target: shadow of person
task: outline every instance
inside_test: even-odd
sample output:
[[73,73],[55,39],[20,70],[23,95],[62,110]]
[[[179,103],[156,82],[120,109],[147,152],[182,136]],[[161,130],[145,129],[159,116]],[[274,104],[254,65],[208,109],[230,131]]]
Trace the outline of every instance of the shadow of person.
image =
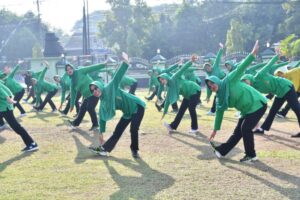
[[31,156],[34,152],[27,152],[20,154],[8,160],[1,163],[0,164],[0,172],[4,171],[7,167],[15,162],[20,160],[26,157],[27,157]]
[[[74,160],[76,164],[80,164],[85,162],[88,159],[99,159],[99,156],[95,156],[94,154],[91,154],[86,145],[84,145],[78,137],[78,136],[73,134],[72,136],[75,142],[77,149],[77,154]],[[76,130],[77,133],[82,136],[88,141],[92,143],[95,143],[97,140],[96,135],[96,133],[94,137],[93,137],[85,133],[84,131],[80,130]]]
[[[175,180],[174,178],[166,174],[153,169],[145,162],[141,159],[136,159],[135,161],[126,159],[122,159],[111,157],[107,159],[102,159],[109,172],[112,178],[118,186],[119,190],[111,195],[110,198],[112,200],[120,200],[137,199],[150,200],[154,199],[155,195],[161,191],[170,187],[174,184]],[[116,163],[120,164],[140,174],[140,175],[136,176],[132,176],[122,175],[113,167]]]
[[[1,136],[0,137],[0,144],[4,143],[6,139],[7,138],[5,138]],[[0,130],[0,132],[1,132],[1,131]]]
[[262,135],[262,137],[264,137],[266,139],[276,143],[284,145],[292,149],[296,150],[300,150],[299,146],[299,142],[298,142],[295,140],[289,139],[276,135]]
[[[271,167],[260,161],[247,165],[244,164],[237,161],[229,160],[220,160],[220,163],[230,169],[241,173],[254,179],[280,193],[285,196],[289,199],[294,200],[298,200],[299,198],[300,184],[300,178],[297,176],[289,174]],[[253,168],[258,170],[264,173],[267,173],[276,178],[284,182],[280,186],[277,182],[273,181],[273,182],[268,179],[268,177],[264,177],[261,172],[260,174],[254,172],[254,173],[244,168]],[[290,183],[288,187],[286,183]],[[292,184],[293,186],[290,185]]]
[[[198,159],[203,160],[212,160],[216,159],[216,156],[214,154],[212,149],[209,144],[207,137],[201,133],[198,133],[197,136],[194,136],[177,132],[177,136],[178,135],[186,137],[191,138],[198,141],[202,143],[203,144],[196,145],[181,139],[176,137],[171,137],[174,139],[197,150],[201,153],[197,157]],[[226,158],[230,158],[235,156],[236,155],[241,153],[242,151],[238,148],[236,147],[230,151],[226,156]]]

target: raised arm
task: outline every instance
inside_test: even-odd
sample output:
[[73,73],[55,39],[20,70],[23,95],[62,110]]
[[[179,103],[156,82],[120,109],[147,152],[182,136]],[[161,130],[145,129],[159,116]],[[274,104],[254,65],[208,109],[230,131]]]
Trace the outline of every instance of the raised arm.
[[162,71],[162,73],[170,73],[176,69],[177,69],[179,65],[178,64],[178,63],[175,64]]
[[125,74],[129,66],[128,63],[124,62],[123,61],[121,65],[114,75],[111,81],[112,84],[113,82],[115,89],[114,87],[115,91],[119,86],[121,82],[121,81]]
[[12,78],[16,75],[15,74],[19,68],[20,66],[21,65],[16,65],[14,69],[12,71],[8,76],[8,77]]
[[279,68],[284,66],[288,64],[290,62],[281,62],[283,63],[275,64],[272,66],[271,67],[269,71],[270,74],[274,75],[274,72]]
[[46,66],[41,73],[38,78],[38,82],[40,82],[40,81],[44,80],[45,75],[48,68]]
[[192,61],[189,61],[185,63],[172,77],[173,78],[177,79],[182,76],[187,69],[191,66],[192,66]]
[[275,63],[278,59],[278,55],[277,55],[273,57],[261,70],[259,70],[255,76],[264,75],[268,73],[269,73],[270,70]]
[[218,52],[217,55],[217,56],[213,65],[213,69],[219,69],[220,68],[220,64],[223,53],[223,48],[221,47]]
[[268,63],[263,62],[265,63],[260,63],[250,67],[247,69],[246,69],[245,73],[248,73],[257,72],[255,71],[261,68],[267,64]]
[[96,71],[100,70],[104,68],[105,68],[106,64],[107,63],[99,63],[101,64],[97,64],[81,68],[80,70],[79,68],[79,71],[85,74],[86,74]]

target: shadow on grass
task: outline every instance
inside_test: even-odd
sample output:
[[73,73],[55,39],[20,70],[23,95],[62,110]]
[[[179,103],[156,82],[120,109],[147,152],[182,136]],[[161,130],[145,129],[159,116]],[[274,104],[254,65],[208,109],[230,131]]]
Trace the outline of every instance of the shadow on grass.
[[98,141],[97,134],[95,134],[92,136],[90,135],[86,132],[82,130],[78,129],[72,131],[75,132],[72,136],[75,142],[77,149],[77,155],[75,159],[74,160],[76,164],[80,164],[85,162],[88,159],[99,159],[99,156],[95,156],[95,155],[90,153],[87,146],[82,143],[76,134],[76,133],[81,136],[86,140],[92,143],[92,144]]
[[[289,199],[294,200],[299,200],[300,182],[300,178],[297,176],[286,173],[278,170],[269,166],[264,163],[259,161],[248,165],[243,164],[239,162],[231,160],[220,160],[220,163],[230,169],[241,173],[254,179],[280,193],[285,196]],[[279,185],[274,182],[269,181],[268,179],[244,169],[245,168],[241,166],[245,166],[250,167],[269,174],[274,177],[286,183],[293,184],[293,188]]]
[[0,172],[4,171],[7,167],[15,162],[20,160],[26,157],[32,156],[31,155],[35,152],[25,152],[27,153],[23,153],[14,157],[15,158],[12,158],[2,163],[0,163]]
[[[103,161],[115,183],[118,185],[119,190],[110,196],[110,200],[118,200],[123,199],[121,200],[137,199],[150,200],[154,199],[155,195],[161,191],[170,187],[175,183],[175,179],[167,174],[163,173],[151,168],[144,160],[140,159],[136,159],[135,161],[127,159],[121,159],[113,157],[108,158],[103,160]],[[133,170],[142,175],[136,176],[129,176],[121,175],[110,163],[114,164],[114,162],[122,165]]]
[[[210,145],[206,136],[201,133],[198,133],[197,136],[191,136],[193,135],[184,134],[179,132],[175,132],[177,133],[173,136],[178,135],[190,138],[198,141],[202,143],[204,143],[204,145],[196,145],[188,142],[184,140],[180,139],[176,137],[171,137],[171,138],[176,140],[197,150],[201,153],[201,154],[197,156],[198,159],[203,160],[212,160],[216,159],[216,156],[211,154],[215,154],[210,146]],[[226,155],[226,158],[230,158],[233,157],[238,154],[242,153],[242,151],[238,148],[233,148],[230,153]]]
[[291,135],[291,132],[288,132],[281,130],[273,128],[270,129],[273,131],[274,131],[288,135]]
[[58,113],[44,112],[36,112],[37,114],[33,116],[27,117],[30,118],[37,118],[45,122],[49,122],[49,120],[47,120],[47,118],[52,117],[56,117],[54,116],[58,117],[59,114]]
[[[264,136],[264,138],[276,143],[284,145],[288,147],[296,150],[300,150],[300,148],[296,146],[300,145],[300,143],[295,140],[289,139],[275,135],[261,135],[263,138]],[[293,143],[296,145],[294,146],[290,144],[285,143],[284,141],[291,143]]]
[[[0,144],[4,143],[6,139],[4,137],[0,136]],[[0,134],[2,132],[1,130]]]

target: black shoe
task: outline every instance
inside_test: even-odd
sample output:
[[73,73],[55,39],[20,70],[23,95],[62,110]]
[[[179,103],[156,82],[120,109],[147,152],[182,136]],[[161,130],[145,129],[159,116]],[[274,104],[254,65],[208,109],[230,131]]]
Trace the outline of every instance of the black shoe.
[[132,157],[135,158],[140,158],[140,156],[137,150],[131,150],[132,154]]
[[155,106],[159,112],[161,111],[162,107],[160,106],[156,103],[155,102]]
[[37,112],[43,111],[36,106],[33,106],[33,109]]
[[22,148],[22,152],[28,152],[35,151],[39,149],[38,145],[34,142],[32,143],[28,146],[26,146],[23,150]]
[[263,135],[264,134],[264,130],[256,129],[257,130],[253,131],[254,134],[258,134]]
[[245,155],[241,160],[240,158],[240,162],[246,163],[255,162],[253,161],[258,161],[258,157],[255,157],[257,156],[252,157]]
[[174,113],[178,113],[178,109],[173,109],[172,112]]
[[72,121],[71,120],[67,120],[69,124],[69,125],[71,128],[72,129],[76,129],[76,127]]
[[149,101],[151,100],[153,100],[148,97],[144,97],[145,99]]
[[210,140],[210,144],[217,158],[222,158],[223,157],[221,153],[217,150],[217,146],[212,142]]
[[90,131],[94,131],[98,130],[99,126],[93,126],[88,130]]
[[296,137],[300,137],[300,132],[294,135],[291,135],[291,137],[296,138]]
[[64,111],[58,110],[60,114],[65,116],[66,115],[67,115]]

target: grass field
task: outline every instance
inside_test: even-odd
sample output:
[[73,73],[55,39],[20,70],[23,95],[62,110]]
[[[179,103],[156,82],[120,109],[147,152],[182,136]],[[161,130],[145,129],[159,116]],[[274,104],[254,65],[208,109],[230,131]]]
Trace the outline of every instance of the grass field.
[[[20,137],[10,130],[0,131],[0,199],[110,199],[114,200],[131,199],[145,200],[156,199],[268,199],[276,200],[289,199],[300,200],[300,139],[289,138],[291,134],[298,132],[299,128],[294,113],[290,112],[287,119],[276,119],[270,131],[263,136],[255,136],[256,150],[260,161],[249,164],[243,164],[238,161],[245,155],[242,140],[238,145],[226,158],[218,160],[213,153],[208,143],[207,137],[211,133],[214,117],[205,115],[209,107],[206,103],[197,109],[201,133],[195,136],[187,134],[190,127],[190,120],[187,112],[175,135],[168,135],[161,119],[162,113],[158,113],[154,106],[154,101],[147,102],[147,107],[140,131],[140,151],[141,159],[132,159],[130,149],[130,134],[127,128],[119,142],[108,158],[99,157],[89,151],[88,146],[97,144],[97,133],[87,131],[91,125],[88,114],[78,130],[73,131],[67,126],[66,119],[72,119],[72,114],[64,118],[57,113],[50,113],[50,109],[47,104],[45,112],[37,113],[30,111],[26,117],[20,119],[22,124],[39,144],[40,150],[33,153],[20,153],[24,145]],[[231,134],[237,122],[235,111],[232,109],[225,113],[222,129],[215,138],[217,142],[224,142]],[[115,119],[107,123],[106,139],[110,136],[120,116],[119,112]],[[170,112],[163,121],[171,122],[175,115]],[[138,92],[138,96],[143,97],[146,92]],[[30,105],[25,105],[26,110],[31,110]],[[19,111],[15,109],[15,115],[19,116]],[[56,97],[57,103],[60,98]]]

